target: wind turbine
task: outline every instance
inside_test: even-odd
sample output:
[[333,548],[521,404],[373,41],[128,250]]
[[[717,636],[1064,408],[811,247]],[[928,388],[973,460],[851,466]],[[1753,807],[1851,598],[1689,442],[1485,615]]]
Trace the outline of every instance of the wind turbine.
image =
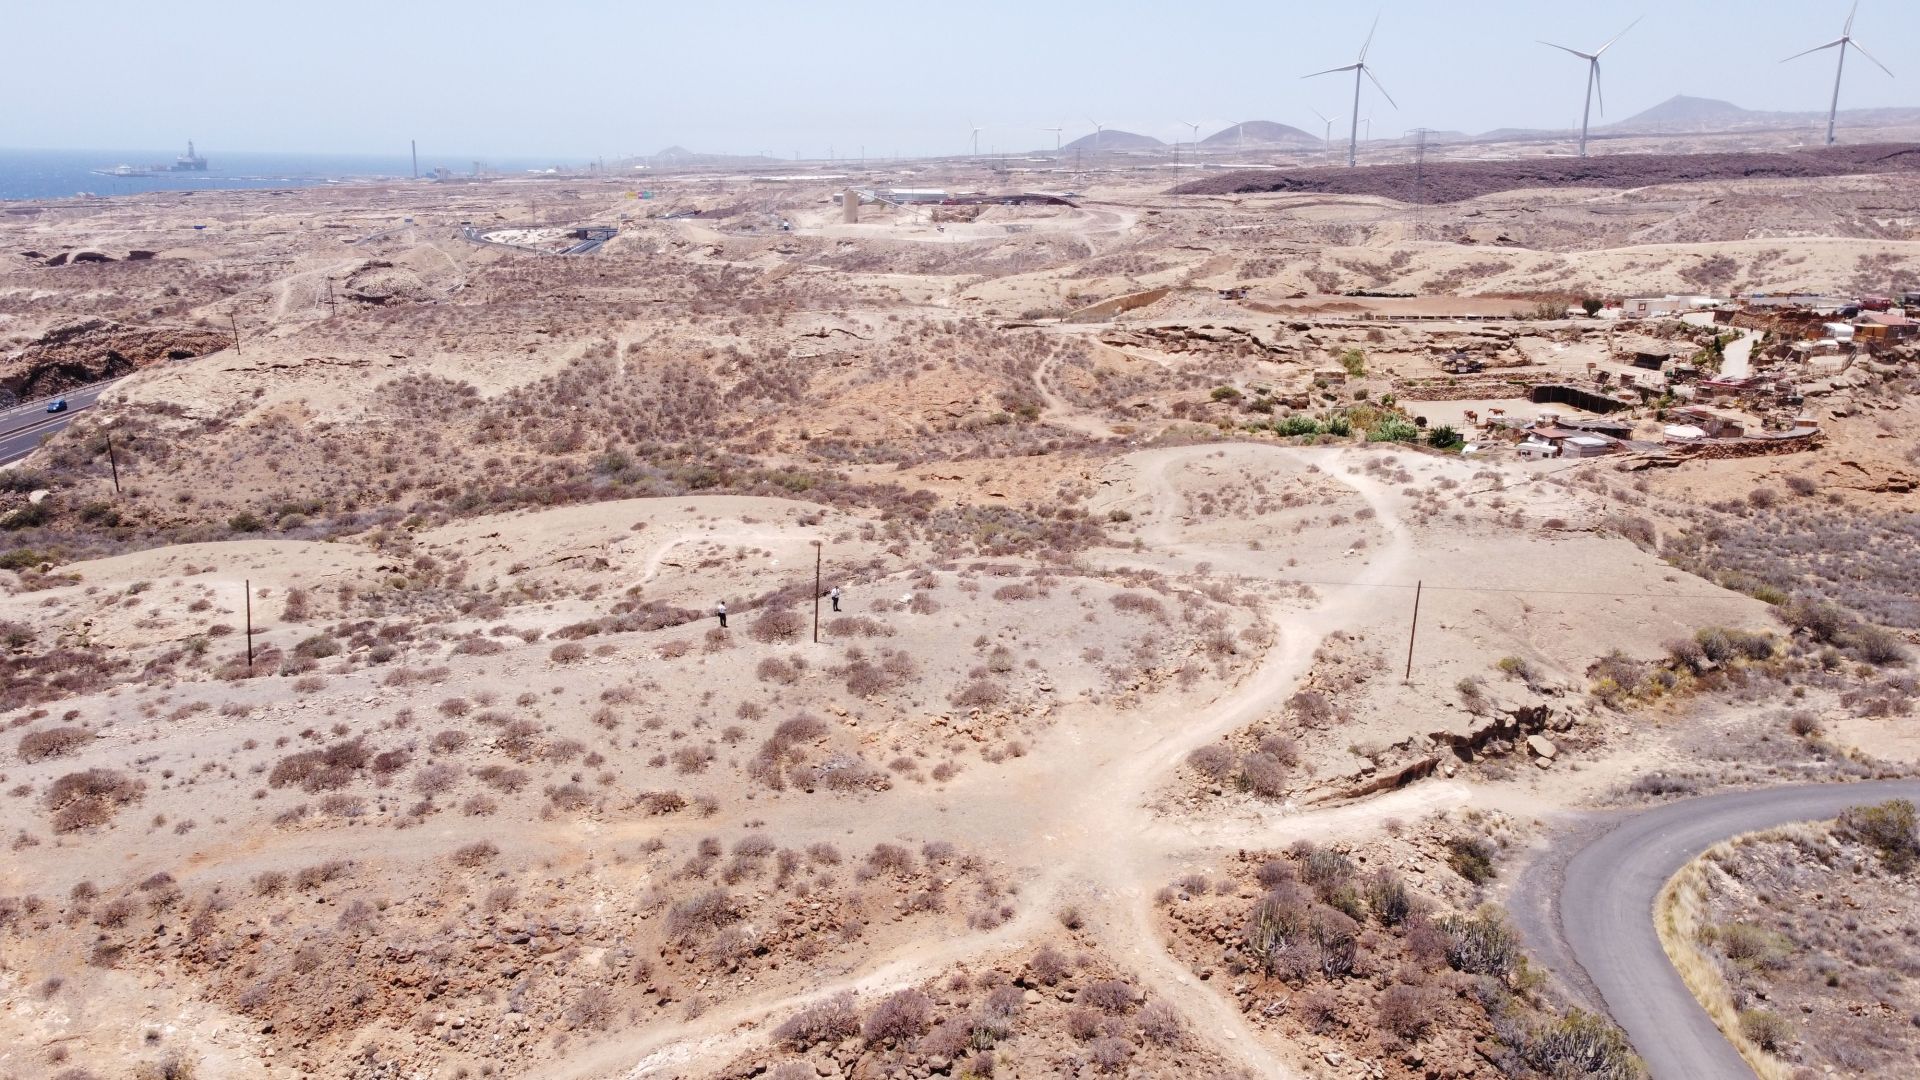
[[1397,110],[1397,105],[1366,63],[1366,59],[1379,19],[1377,15],[1355,63],[1313,73],[1302,78],[1310,78],[1322,75],[1348,71],[1353,71],[1355,75],[1354,103],[1350,131],[1348,167],[1354,167],[1356,163],[1359,132],[1361,83],[1362,76],[1371,81],[1392,106]]
[[1061,134],[1065,128],[1061,127],[1051,127],[1049,128],[1042,128],[1039,130],[1053,132],[1056,136],[1056,154],[1057,156],[1061,148]]
[[1097,152],[1103,142],[1103,125],[1089,116],[1089,122],[1093,124],[1095,128],[1095,148]]
[[1331,152],[1332,148],[1331,139],[1331,126],[1338,117],[1329,117],[1319,113],[1315,110],[1310,109],[1314,115],[1323,121],[1324,127],[1323,141],[1325,142],[1327,151]]
[[[1197,134],[1200,122],[1179,121],[1180,125],[1187,126],[1191,129],[1192,140],[1191,144],[1196,162],[1198,157],[1197,149],[1198,141]],[[1178,151],[1178,146],[1176,141],[1175,154],[1177,165]]]
[[1600,57],[1638,23],[1641,18],[1636,18],[1628,27],[1591,53],[1584,52],[1543,40],[1538,42],[1584,59],[1588,62],[1587,94],[1584,105],[1579,146],[1579,156],[1584,158],[1587,153],[1589,119],[1593,102],[1597,96],[1604,117],[1604,96],[1601,88],[1600,69]]
[[978,136],[984,128],[970,123],[972,146],[972,156],[978,157]]
[[1852,38],[1851,31],[1858,4],[1856,0],[1844,24],[1842,36],[1832,41],[1786,58],[1782,63],[1831,48],[1838,48],[1836,71],[1827,127],[1826,144],[1833,145],[1835,141],[1835,128],[1838,100],[1847,49],[1852,48],[1893,78],[1893,73],[1863,48]]

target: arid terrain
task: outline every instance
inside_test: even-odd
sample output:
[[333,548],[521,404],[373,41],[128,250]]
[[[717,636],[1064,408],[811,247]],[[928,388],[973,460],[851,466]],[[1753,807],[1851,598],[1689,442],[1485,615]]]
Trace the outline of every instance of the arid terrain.
[[[64,394],[84,406],[0,474],[1,1076],[84,1077],[1280,1077],[1633,1079],[1647,1072],[1604,998],[1504,904],[1522,871],[1552,865],[1575,831],[1696,793],[1916,776],[1913,645],[1920,630],[1920,340],[1806,351],[1785,316],[1611,318],[1628,298],[1920,291],[1920,173],[1481,187],[1422,205],[1375,192],[1177,193],[1167,174],[1121,167],[1026,179],[960,166],[862,178],[859,189],[1069,190],[1073,198],[922,206],[870,197],[847,221],[839,181],[656,175],[647,194],[604,178],[458,180],[0,204],[0,375],[10,432]],[[1790,1066],[1892,1074],[1920,1048],[1911,988],[1913,859],[1878,859],[1846,825],[1764,837],[1717,854],[1699,934],[1744,1012],[1809,1010],[1765,1035]],[[1884,955],[1847,924],[1774,925],[1831,895],[1841,879]],[[1528,457],[1519,425],[1547,437],[1609,431],[1605,455]],[[595,251],[556,255],[588,228],[618,230]],[[1675,443],[1683,421],[1734,434]],[[1871,1012],[1852,1042],[1824,1036]]]

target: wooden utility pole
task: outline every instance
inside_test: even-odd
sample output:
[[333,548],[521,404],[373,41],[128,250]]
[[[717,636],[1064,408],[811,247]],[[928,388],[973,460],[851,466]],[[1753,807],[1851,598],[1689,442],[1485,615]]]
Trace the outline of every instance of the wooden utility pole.
[[253,629],[251,621],[251,594],[250,579],[243,579],[245,610],[247,661],[249,670],[253,668],[254,660],[253,637]]
[[1410,682],[1411,670],[1421,594],[1423,583],[1417,581],[1412,621],[1410,625],[1408,652],[1404,680]]
[[823,546],[821,541],[816,540],[812,542],[816,550],[816,572],[815,591],[813,601],[813,643],[819,643],[820,604],[822,576],[822,560]]
[[241,353],[241,346],[240,339],[237,328],[237,319],[235,315],[230,312],[230,327],[232,335],[233,346],[237,356]]
[[326,296],[328,306],[331,317],[337,313],[336,303],[333,286],[333,279],[329,276],[326,280],[327,291]]
[[121,494],[121,486],[117,468],[117,460],[111,439],[110,432],[106,437],[106,444],[115,491],[117,496]]

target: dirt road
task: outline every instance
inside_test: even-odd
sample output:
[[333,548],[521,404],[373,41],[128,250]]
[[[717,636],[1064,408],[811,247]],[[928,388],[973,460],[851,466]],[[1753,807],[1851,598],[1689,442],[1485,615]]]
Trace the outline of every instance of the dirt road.
[[[1270,828],[1238,822],[1215,836],[1211,825],[1168,826],[1149,807],[1152,795],[1193,748],[1265,715],[1294,691],[1326,634],[1371,617],[1373,607],[1392,599],[1358,585],[1327,590],[1315,608],[1298,615],[1274,613],[1279,634],[1248,676],[1197,710],[1189,703],[1133,716],[1096,734],[1064,724],[1046,736],[1072,745],[1044,746],[1002,771],[965,774],[941,795],[907,807],[879,826],[904,834],[947,836],[1019,870],[1021,915],[993,932],[924,943],[869,958],[859,969],[800,993],[777,993],[738,1002],[673,1030],[638,1031],[575,1054],[552,1076],[651,1078],[696,1075],[766,1041],[769,1028],[809,1002],[845,989],[873,996],[920,982],[967,960],[990,959],[1031,944],[1053,929],[1053,915],[1067,902],[1077,906],[1102,948],[1129,965],[1145,991],[1177,1008],[1198,1035],[1254,1076],[1290,1077],[1294,1071],[1245,1020],[1235,1002],[1197,979],[1163,944],[1151,900],[1184,860],[1310,835],[1323,838],[1366,827],[1383,814],[1407,813],[1411,804],[1464,799],[1458,785],[1392,796],[1377,805],[1286,816]],[[1274,553],[1189,541],[1190,519],[1181,487],[1184,467],[1221,453],[1216,445],[1151,450],[1131,458],[1154,508],[1149,547],[1185,566],[1204,562],[1253,580],[1286,572]],[[1373,510],[1386,537],[1354,571],[1358,583],[1385,580],[1404,563],[1411,546],[1398,515],[1399,495],[1349,466],[1362,459],[1349,450],[1249,447],[1237,452],[1273,456],[1276,466],[1312,463],[1357,493]],[[800,831],[833,824],[804,818],[787,823]]]
[[1664,953],[1651,919],[1655,899],[1670,878],[1702,851],[1729,837],[1794,822],[1832,818],[1849,806],[1895,798],[1920,799],[1920,781],[1875,782],[1779,787],[1689,799],[1618,817],[1582,834],[1577,847],[1561,864],[1545,859],[1523,876],[1509,904],[1532,952],[1578,992],[1596,991],[1604,1008],[1627,1033],[1657,1080],[1751,1080],[1752,1072],[1693,997]]

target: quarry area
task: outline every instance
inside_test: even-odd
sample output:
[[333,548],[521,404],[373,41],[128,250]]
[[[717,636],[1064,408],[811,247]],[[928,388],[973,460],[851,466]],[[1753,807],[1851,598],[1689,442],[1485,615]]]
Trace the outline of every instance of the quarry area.
[[[55,1078],[773,1078],[1297,1077],[1441,1080],[1647,1076],[1634,1029],[1564,955],[1554,918],[1509,902],[1523,872],[1547,883],[1582,831],[1682,798],[1814,783],[1913,782],[1920,765],[1913,652],[1920,625],[1920,179],[1909,146],[1810,156],[1770,171],[1658,161],[1586,171],[1434,164],[1418,178],[1361,168],[1333,181],[1229,171],[1192,184],[1107,162],[1042,179],[964,161],[854,180],[722,173],[427,181],[0,203],[0,842],[0,1075]],[[1920,1044],[1913,806],[1876,796],[1835,819],[1747,835],[1689,865],[1663,903],[1674,967],[1762,1076],[1908,1076]]]

